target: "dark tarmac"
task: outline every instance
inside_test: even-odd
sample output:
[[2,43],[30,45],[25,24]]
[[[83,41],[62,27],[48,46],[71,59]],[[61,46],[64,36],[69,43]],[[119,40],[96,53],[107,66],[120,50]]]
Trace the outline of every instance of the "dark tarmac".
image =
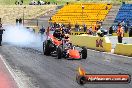
[[[114,74],[123,73],[132,75],[132,57],[124,57],[115,55],[111,55],[106,53],[90,50],[88,50],[88,58],[85,60],[72,60],[60,59],[62,60],[55,59],[55,57],[48,56],[44,56],[41,48],[41,44],[39,47],[33,47],[33,46],[30,48],[24,47],[20,47],[7,44],[3,44],[2,48],[1,46],[0,49],[0,53],[4,58],[11,68],[14,69],[16,75],[22,74],[25,74],[25,76],[31,79],[25,84],[29,86],[25,88],[132,88],[132,83],[128,84],[87,84],[83,86],[78,85],[76,82],[76,75],[78,67],[81,66],[85,68],[88,73],[93,74],[91,73],[98,74]],[[20,76],[20,81],[23,82],[24,77],[22,76]],[[17,71],[19,71],[19,74],[18,73]]]
[[[78,85],[76,81],[76,75],[78,67],[81,66],[89,73],[92,74],[114,74],[123,73],[132,75],[132,57],[128,57],[120,56],[115,55],[102,52],[95,51],[91,50],[88,50],[88,58],[85,60],[72,60],[60,59],[62,60],[55,59],[55,57],[48,56],[44,56],[42,50],[42,44],[35,46],[35,43],[31,44],[31,46],[23,47],[21,47],[13,45],[7,43],[3,43],[3,45],[4,46],[0,47],[0,53],[4,58],[5,60],[13,70],[19,80],[20,81],[15,81],[18,83],[21,82],[21,85],[23,85],[19,88],[132,88],[132,83],[128,84],[87,84],[83,86]],[[47,17],[40,17],[42,18],[40,19],[44,19],[46,18],[48,21]],[[44,26],[47,27],[48,23]],[[50,17],[49,15],[48,19]],[[45,23],[47,22],[46,20]]]

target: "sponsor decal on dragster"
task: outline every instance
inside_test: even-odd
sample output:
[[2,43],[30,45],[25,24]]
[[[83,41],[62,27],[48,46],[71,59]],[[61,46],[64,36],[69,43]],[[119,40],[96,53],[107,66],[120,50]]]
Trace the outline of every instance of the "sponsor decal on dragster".
[[96,42],[96,47],[102,47],[103,49],[103,39],[97,39]]

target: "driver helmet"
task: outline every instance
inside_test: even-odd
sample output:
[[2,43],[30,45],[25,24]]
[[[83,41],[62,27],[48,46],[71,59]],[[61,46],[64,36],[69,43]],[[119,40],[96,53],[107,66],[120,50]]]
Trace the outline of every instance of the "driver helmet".
[[65,37],[69,37],[69,34],[65,34]]

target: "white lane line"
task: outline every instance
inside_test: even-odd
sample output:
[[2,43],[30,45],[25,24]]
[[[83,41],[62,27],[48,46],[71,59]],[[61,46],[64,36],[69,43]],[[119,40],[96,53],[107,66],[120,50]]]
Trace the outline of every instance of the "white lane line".
[[9,72],[13,78],[16,83],[18,87],[19,88],[27,88],[25,87],[24,87],[23,83],[19,80],[19,78],[15,73],[13,70],[5,60],[2,56],[1,54],[0,57],[0,58],[3,62]]

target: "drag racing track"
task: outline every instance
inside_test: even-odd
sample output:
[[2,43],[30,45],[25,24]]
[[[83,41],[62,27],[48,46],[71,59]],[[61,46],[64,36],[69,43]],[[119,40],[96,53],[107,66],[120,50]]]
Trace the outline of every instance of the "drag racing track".
[[[114,56],[111,57],[111,60],[106,58],[102,53],[103,52],[95,52],[94,54],[90,53],[94,51],[88,50],[88,58],[85,60],[71,60],[61,59],[59,60],[54,57],[48,56],[44,56],[41,48],[42,46],[41,45],[38,47],[20,47],[4,43],[2,47],[0,47],[0,53],[4,58],[5,60],[13,70],[14,72],[18,77],[19,81],[16,82],[22,82],[18,84],[23,85],[19,88],[132,88],[132,83],[128,84],[87,84],[83,86],[77,84],[76,81],[76,74],[78,66],[81,66],[85,68],[88,73],[96,73],[101,74],[99,73],[105,74],[109,73],[107,74],[113,73],[111,74],[119,73],[123,73],[132,75],[132,58],[124,57],[121,60],[120,56],[116,56],[116,60],[112,60],[112,59]],[[21,87],[25,85],[27,87]],[[129,61],[125,61],[128,59],[129,59]]]

